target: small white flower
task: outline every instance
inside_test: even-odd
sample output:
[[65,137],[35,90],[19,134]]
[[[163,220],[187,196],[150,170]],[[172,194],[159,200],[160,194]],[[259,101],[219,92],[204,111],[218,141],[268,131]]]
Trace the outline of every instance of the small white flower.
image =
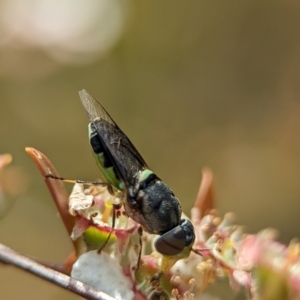
[[90,251],[82,255],[81,255],[74,265],[71,273],[71,277],[81,281],[87,284],[96,289],[104,292],[118,300],[129,300],[134,299],[133,284],[129,278],[125,276],[120,266],[117,261],[105,252],[98,254],[97,251]]

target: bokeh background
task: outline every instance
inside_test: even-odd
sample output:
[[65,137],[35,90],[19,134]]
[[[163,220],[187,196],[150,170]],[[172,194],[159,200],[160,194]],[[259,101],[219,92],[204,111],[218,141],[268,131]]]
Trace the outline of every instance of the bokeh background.
[[[25,146],[34,147],[47,154],[62,176],[81,179],[96,179],[100,175],[91,155],[87,139],[87,116],[78,98],[78,90],[85,88],[101,102],[136,146],[153,170],[175,191],[185,211],[189,213],[198,190],[202,167],[210,167],[215,174],[217,206],[221,214],[231,211],[236,212],[238,224],[245,225],[246,231],[252,233],[266,227],[276,227],[280,233],[279,239],[285,243],[295,236],[300,237],[299,226],[300,200],[300,7],[300,1],[162,1],[94,0],[76,1],[0,0],[0,153],[11,153],[14,158],[13,166],[21,167],[28,183],[28,190],[15,201],[13,207],[1,212],[0,229],[0,241],[22,253],[51,261],[63,261],[71,250],[71,245],[44,183],[33,162],[24,151]],[[0,299],[78,299],[73,295],[16,269],[0,266]],[[229,293],[212,289],[211,293],[230,300],[233,296]]]

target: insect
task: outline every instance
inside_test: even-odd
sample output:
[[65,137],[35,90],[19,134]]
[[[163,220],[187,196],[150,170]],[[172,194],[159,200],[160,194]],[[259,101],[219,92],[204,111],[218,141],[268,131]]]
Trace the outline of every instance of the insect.
[[128,216],[141,225],[142,229],[149,233],[159,235],[155,243],[156,250],[163,255],[168,256],[178,255],[187,248],[192,248],[195,239],[194,228],[191,222],[187,219],[181,219],[182,209],[179,201],[175,196],[172,190],[152,171],[148,167],[146,163],[129,139],[118,126],[100,103],[84,90],[78,92],[82,103],[89,116],[90,122],[88,126],[89,130],[89,140],[95,159],[107,182],[123,193],[123,202],[124,208]]

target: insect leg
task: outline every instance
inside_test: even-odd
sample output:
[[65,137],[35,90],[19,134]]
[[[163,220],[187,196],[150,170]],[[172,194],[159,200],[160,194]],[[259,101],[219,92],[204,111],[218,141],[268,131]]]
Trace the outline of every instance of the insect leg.
[[55,176],[49,173],[44,176],[46,178],[50,178],[56,180],[58,180],[70,183],[76,183],[90,185],[97,185],[110,186],[110,184],[106,182],[92,181],[79,180],[67,178]]
[[106,183],[108,182],[91,181],[79,180],[67,178],[56,176],[55,176],[50,173],[44,176],[45,179],[50,178],[50,179],[59,180],[61,181],[75,184],[76,183],[88,185],[99,185],[106,186],[108,190],[108,192],[112,195],[114,195],[113,189],[111,185],[112,184]]
[[138,231],[137,231],[139,235],[139,246],[140,246],[138,255],[137,264],[135,268],[135,270],[138,270],[140,265],[142,250],[142,245],[143,241],[142,243],[143,228],[140,226],[138,227]]
[[155,274],[151,277],[150,282],[154,289],[160,286],[160,280],[164,274],[169,268],[169,258],[163,255],[162,258],[161,264],[159,268]]
[[106,240],[103,245],[99,248],[97,252],[98,252],[99,255],[101,252],[107,244],[114,229],[115,225],[116,215],[116,211],[119,207],[119,204],[113,204],[113,211],[112,222],[112,226],[108,236]]
[[160,270],[158,271],[151,277],[150,282],[153,286],[154,284],[154,286],[159,284],[160,280],[164,273],[164,272]]

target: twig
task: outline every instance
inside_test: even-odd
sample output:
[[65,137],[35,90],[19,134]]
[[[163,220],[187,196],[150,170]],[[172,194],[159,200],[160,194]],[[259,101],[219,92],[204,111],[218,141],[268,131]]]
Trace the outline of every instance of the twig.
[[17,267],[23,270],[31,273],[52,283],[90,300],[116,300],[114,298],[104,293],[105,292],[98,291],[87,285],[81,282],[61,273],[44,266],[27,257],[24,256],[1,244],[0,245],[0,262],[12,265]]

